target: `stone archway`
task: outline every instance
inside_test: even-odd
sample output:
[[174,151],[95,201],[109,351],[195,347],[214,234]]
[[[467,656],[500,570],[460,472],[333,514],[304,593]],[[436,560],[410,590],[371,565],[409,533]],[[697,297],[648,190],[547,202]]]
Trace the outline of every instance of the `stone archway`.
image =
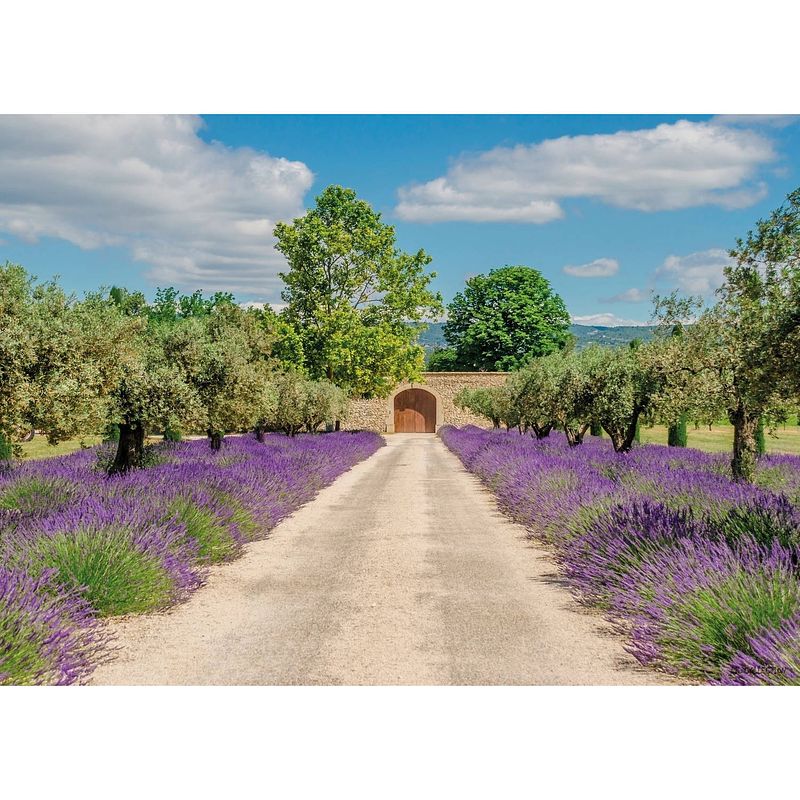
[[405,384],[397,388],[388,398],[386,431],[390,433],[398,432],[435,433],[442,424],[442,403],[438,393],[428,387],[411,384]]

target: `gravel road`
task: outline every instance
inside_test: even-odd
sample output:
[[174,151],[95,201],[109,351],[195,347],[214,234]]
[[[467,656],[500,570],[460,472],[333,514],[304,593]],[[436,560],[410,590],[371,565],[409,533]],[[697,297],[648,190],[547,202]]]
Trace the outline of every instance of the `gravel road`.
[[240,561],[212,568],[208,582],[185,603],[167,612],[113,622],[120,650],[113,663],[101,666],[94,675],[95,684],[247,684],[652,684],[668,682],[662,675],[638,667],[600,616],[577,605],[562,584],[546,551],[524,539],[524,531],[497,512],[492,497],[435,435],[401,434],[387,437],[388,445],[344,475],[275,529],[267,540],[251,544]]

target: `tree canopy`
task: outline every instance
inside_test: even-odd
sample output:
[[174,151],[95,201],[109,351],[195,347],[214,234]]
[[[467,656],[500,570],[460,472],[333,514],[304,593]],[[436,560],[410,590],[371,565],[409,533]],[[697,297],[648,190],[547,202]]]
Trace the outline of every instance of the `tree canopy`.
[[782,420],[800,392],[800,193],[799,189],[791,193],[784,204],[774,211],[730,251],[732,262],[725,270],[725,280],[712,307],[703,310],[698,298],[680,298],[675,294],[665,298],[657,298],[657,312],[664,325],[673,325],[688,317],[696,317],[691,325],[686,326],[681,338],[685,339],[681,364],[672,382],[671,391],[684,396],[684,405],[697,416],[712,420],[725,415],[734,427],[734,445],[731,465],[734,477],[748,480],[752,478],[758,453],[757,434],[761,420]]
[[456,370],[503,371],[518,369],[535,357],[546,355],[564,348],[569,340],[570,317],[560,296],[554,293],[549,283],[538,270],[524,266],[506,266],[469,279],[463,292],[458,292],[448,307],[448,318],[444,326],[445,338],[455,352],[455,366]]
[[32,429],[42,431],[52,443],[98,429],[106,418],[118,363],[127,357],[131,342],[142,329],[142,323],[135,318],[123,315],[115,305],[97,295],[91,295],[81,301],[65,293],[55,280],[40,284],[19,265],[7,263],[0,268],[0,433],[7,440],[18,439]]
[[419,322],[442,313],[441,297],[428,287],[435,274],[425,271],[431,259],[422,249],[410,255],[397,248],[394,228],[382,222],[381,215],[351,189],[330,185],[316,200],[316,206],[290,224],[280,223],[275,227],[276,247],[287,259],[288,271],[280,275],[286,284],[282,296],[287,305],[284,314],[301,339],[304,366],[312,379],[326,378],[355,396],[384,395],[400,381],[417,377],[423,365],[423,350],[418,344]]

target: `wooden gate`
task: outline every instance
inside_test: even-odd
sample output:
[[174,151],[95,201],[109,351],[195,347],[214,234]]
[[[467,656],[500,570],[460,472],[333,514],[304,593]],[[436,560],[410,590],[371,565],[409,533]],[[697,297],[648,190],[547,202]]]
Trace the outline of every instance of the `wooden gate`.
[[434,433],[436,424],[436,399],[434,395],[422,389],[413,388],[398,393],[394,399],[394,430],[398,433]]

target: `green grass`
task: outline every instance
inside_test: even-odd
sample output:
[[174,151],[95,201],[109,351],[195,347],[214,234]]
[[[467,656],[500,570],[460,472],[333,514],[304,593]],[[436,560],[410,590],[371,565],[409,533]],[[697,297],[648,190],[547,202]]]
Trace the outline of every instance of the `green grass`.
[[37,435],[32,441],[21,443],[23,456],[26,460],[37,459],[69,454],[82,448],[97,445],[103,440],[100,436],[88,436],[81,439],[71,439],[63,441],[56,445],[50,445],[45,436]]
[[81,588],[85,597],[101,616],[112,616],[131,613],[142,613],[166,606],[171,600],[173,589],[172,580],[159,560],[136,549],[127,530],[109,527],[98,530],[84,530],[41,537],[28,549],[26,567],[31,574],[38,574],[47,569],[56,569],[56,582],[68,589]]
[[169,508],[169,513],[186,525],[187,536],[197,542],[199,557],[212,563],[216,563],[231,559],[238,553],[240,546],[232,537],[226,525],[222,524],[211,511],[197,506],[191,500],[180,498],[172,502]]
[[659,638],[667,662],[689,677],[706,680],[719,678],[722,667],[739,651],[749,652],[748,637],[767,629],[776,628],[796,611],[800,602],[800,591],[796,579],[780,572],[747,574],[743,572],[731,576],[725,580],[691,592],[668,610],[663,634]]
[[73,488],[65,482],[32,477],[18,480],[8,486],[4,490],[0,490],[0,509],[15,510],[27,513],[48,509],[74,494]]
[[[688,446],[709,452],[731,452],[733,444],[733,426],[721,423],[711,426],[710,431],[708,426],[701,426],[697,430],[691,423],[688,427]],[[784,426],[779,426],[774,430],[775,437],[766,432],[766,445],[767,453],[782,453],[800,455],[800,426],[792,424]],[[667,427],[660,425],[650,427],[641,427],[641,443],[667,445]]]
[[0,680],[0,685],[32,685],[38,683],[39,676],[47,675],[50,670],[50,665],[43,655],[42,641],[51,633],[40,626],[32,625],[29,616],[22,610],[13,611],[7,608],[0,618],[0,641],[3,645],[0,651],[0,675],[5,675]]
[[[55,445],[50,445],[45,436],[38,435],[30,442],[20,443],[25,461],[70,454],[83,448],[95,446],[103,442],[103,437],[98,435],[65,440]],[[148,436],[145,441],[150,445],[164,441],[162,436]]]

